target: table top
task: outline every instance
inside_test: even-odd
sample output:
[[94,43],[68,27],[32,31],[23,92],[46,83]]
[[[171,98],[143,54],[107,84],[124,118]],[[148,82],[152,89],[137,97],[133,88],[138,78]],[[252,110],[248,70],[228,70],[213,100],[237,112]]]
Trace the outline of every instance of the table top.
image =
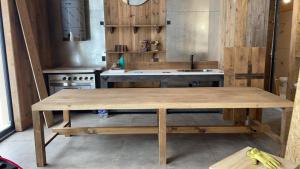
[[33,111],[62,110],[92,110],[105,109],[109,110],[124,109],[198,109],[205,108],[203,109],[224,108],[286,108],[293,107],[293,102],[285,100],[278,96],[257,88],[238,88],[222,87],[216,88],[211,87],[207,88],[126,88],[104,89],[93,89],[89,90],[75,89],[65,89],[31,106]]
[[[257,165],[253,165],[253,162],[246,156],[246,152],[252,148],[250,147],[246,147],[246,148],[224,159],[211,166],[209,169],[264,169],[266,168],[262,165],[261,164]],[[275,158],[279,161],[280,161],[281,165],[279,169],[297,169],[298,165],[289,161],[286,160],[279,157],[273,156]]]

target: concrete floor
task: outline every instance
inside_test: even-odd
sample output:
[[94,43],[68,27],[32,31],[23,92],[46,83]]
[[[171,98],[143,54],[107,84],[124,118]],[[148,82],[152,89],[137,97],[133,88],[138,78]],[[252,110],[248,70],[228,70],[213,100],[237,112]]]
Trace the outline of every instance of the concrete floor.
[[[253,135],[235,134],[208,134],[206,135],[169,135],[167,142],[167,152],[169,164],[166,166],[158,166],[158,147],[157,136],[153,135],[100,135],[76,136],[69,138],[62,136],[58,136],[47,148],[47,159],[48,164],[46,169],[90,169],[94,168],[105,169],[200,169],[208,169],[210,165],[247,146],[253,146],[274,154],[278,154],[280,149],[279,145],[264,135],[258,134]],[[35,160],[33,136],[33,130],[31,129],[24,132],[17,133],[0,143],[0,155],[10,159],[18,163],[25,169],[35,169]],[[156,117],[154,114],[134,115],[116,115],[107,119],[99,119],[96,114],[87,113],[83,114],[73,113],[72,116],[73,126],[111,126],[123,124],[139,126],[152,125],[156,125]],[[221,114],[172,114],[168,116],[168,125],[197,125],[224,124]],[[264,121],[274,127],[275,131],[279,131],[280,121],[280,111],[273,109],[264,111]],[[46,133],[50,133],[47,129]]]

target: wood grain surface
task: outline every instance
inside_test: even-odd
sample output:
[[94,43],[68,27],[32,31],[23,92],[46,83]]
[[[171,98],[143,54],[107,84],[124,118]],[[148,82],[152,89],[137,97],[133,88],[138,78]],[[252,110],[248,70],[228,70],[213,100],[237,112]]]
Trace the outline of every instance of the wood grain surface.
[[32,106],[33,111],[60,110],[86,110],[109,109],[161,109],[159,108],[174,109],[213,108],[256,108],[291,107],[293,106],[293,102],[283,99],[278,96],[272,94],[257,88],[236,87],[232,88],[227,88],[152,88],[144,89],[140,88],[108,89],[82,90],[70,89],[64,90],[53,95]]

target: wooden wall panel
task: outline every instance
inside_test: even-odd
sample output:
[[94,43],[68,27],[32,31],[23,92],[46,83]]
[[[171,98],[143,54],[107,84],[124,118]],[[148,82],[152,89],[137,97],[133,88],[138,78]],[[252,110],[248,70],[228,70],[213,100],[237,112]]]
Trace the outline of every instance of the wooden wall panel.
[[295,162],[299,164],[300,162],[300,128],[299,124],[300,118],[300,77],[299,75],[297,89],[297,93],[295,99],[294,108],[293,112],[292,117],[290,128],[287,145],[286,151],[285,158],[291,161]]
[[[255,86],[264,89],[264,80],[260,79],[236,79],[236,73],[249,74],[265,73],[265,65],[261,65],[266,63],[266,53],[265,49],[267,45],[267,40],[269,21],[270,2],[271,0],[222,0],[221,5],[221,25],[220,27],[222,31],[221,49],[224,48],[224,53],[221,52],[220,64],[220,68],[224,68],[225,74],[225,86]],[[227,120],[244,121],[246,112],[245,110],[225,110],[224,115],[224,119]],[[251,117],[258,120],[260,119],[260,110],[250,110]]]
[[[139,6],[130,6],[126,4],[120,0],[105,0],[104,3],[105,13],[106,35],[106,45],[107,51],[114,51],[116,45],[127,45],[129,51],[140,51],[141,47],[141,41],[146,40],[157,40],[161,43],[160,50],[165,51],[165,22],[166,18],[165,9],[165,0],[150,0],[144,4]],[[127,53],[124,54],[127,65],[133,65],[135,64],[152,62],[152,54],[147,54]],[[107,53],[107,65],[109,69],[112,64],[118,60],[121,54],[111,53]],[[157,33],[156,29],[152,27],[143,27],[146,25],[164,25],[160,33]],[[165,60],[165,53],[158,53],[161,62]],[[112,34],[110,31],[109,25],[115,25],[115,30]],[[138,31],[134,33],[133,25],[138,27]],[[126,69],[131,69],[127,66]]]
[[[25,44],[19,19],[16,6],[15,1],[11,0],[1,0],[1,6],[4,25],[4,33],[6,46],[9,75],[13,108],[15,127],[17,131],[22,131],[28,128],[32,125],[31,109],[31,105],[38,101],[38,97],[32,74]],[[43,61],[43,67],[47,68],[51,63],[51,59],[48,59],[51,57],[49,44],[48,37],[47,26],[46,7],[40,6],[44,4],[47,0],[34,0],[30,1],[26,1],[31,9],[30,13],[31,17],[31,23],[33,23],[34,31],[37,38],[36,40],[39,45],[39,54],[43,57],[39,58]],[[45,29],[42,27],[46,27]]]
[[[247,47],[231,47],[229,48],[225,48],[224,53],[224,71],[225,75],[224,80],[224,85],[227,87],[253,87],[264,88],[265,59],[266,52],[266,48],[262,48],[254,47],[253,48]],[[244,122],[247,118],[246,113],[248,112],[244,109],[236,110],[226,109],[224,112],[224,120],[233,120],[240,124]],[[261,120],[261,110],[254,109],[249,110],[250,114],[250,118],[258,120]]]
[[[221,49],[225,47],[267,47],[267,40],[269,20],[270,0],[238,0],[240,1],[232,0],[222,0],[221,5],[221,15],[220,28],[222,33],[221,42]],[[220,62],[220,67],[224,66],[222,61],[224,56],[221,51]]]
[[18,15],[14,1],[10,0],[1,0],[1,4],[3,21],[4,28],[8,67],[11,91],[15,127],[17,131],[21,131],[31,126],[31,106],[37,99],[37,95],[33,78],[27,53],[19,20]]
[[295,96],[295,89],[294,84],[297,82],[299,73],[298,71],[300,66],[300,58],[296,57],[297,53],[297,51],[300,47],[300,45],[298,42],[298,41],[300,37],[300,31],[299,33],[300,27],[299,23],[300,13],[300,2],[299,0],[295,0],[293,6],[293,14],[292,23],[291,38],[290,47],[289,66],[289,72],[288,83],[287,94],[287,98],[291,100],[294,100]]

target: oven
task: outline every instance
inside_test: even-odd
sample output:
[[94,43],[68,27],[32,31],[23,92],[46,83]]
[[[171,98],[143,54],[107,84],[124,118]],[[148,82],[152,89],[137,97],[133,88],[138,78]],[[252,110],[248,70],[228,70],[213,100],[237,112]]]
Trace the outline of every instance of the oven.
[[95,89],[96,87],[96,80],[95,73],[86,73],[88,74],[81,73],[77,73],[75,74],[49,74],[47,75],[48,83],[49,94],[51,95],[61,90],[66,89]]

